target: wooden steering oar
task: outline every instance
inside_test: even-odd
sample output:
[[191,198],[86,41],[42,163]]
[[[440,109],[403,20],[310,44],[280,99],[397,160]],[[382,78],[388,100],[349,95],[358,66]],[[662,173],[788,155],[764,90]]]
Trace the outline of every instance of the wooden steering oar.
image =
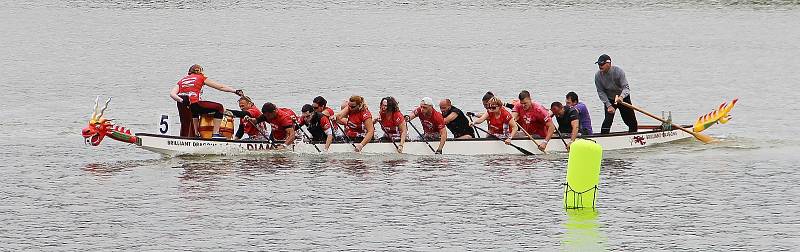
[[698,140],[704,143],[710,143],[714,139],[709,136],[688,130],[680,126],[666,120],[646,111],[642,110],[642,109],[620,100],[617,100],[616,103],[632,109],[642,113],[652,118],[662,122],[671,124],[672,127],[677,128],[693,136]]

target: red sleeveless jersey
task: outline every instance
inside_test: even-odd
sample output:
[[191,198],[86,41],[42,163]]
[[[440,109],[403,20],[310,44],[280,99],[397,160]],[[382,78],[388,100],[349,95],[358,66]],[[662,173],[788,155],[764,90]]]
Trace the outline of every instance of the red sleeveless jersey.
[[549,111],[540,104],[532,101],[531,107],[529,109],[525,110],[521,104],[515,104],[513,111],[518,113],[517,124],[530,134],[535,134],[543,137],[546,135],[547,127],[546,123],[552,121],[549,115]]
[[488,129],[489,128],[488,132],[495,135],[505,135],[510,134],[510,126],[509,124],[512,120],[512,116],[509,111],[502,107],[498,107],[499,115],[494,115],[489,113],[487,120],[489,123]]
[[202,88],[206,79],[205,75],[197,74],[190,74],[180,79],[177,83],[179,88],[178,93],[179,96],[184,95],[188,96],[190,104],[200,101],[200,96],[202,93]]
[[427,134],[437,133],[445,127],[444,120],[442,114],[434,109],[432,109],[431,114],[426,116],[422,111],[422,107],[418,107],[413,113],[418,117],[419,117],[422,124],[424,133]]
[[366,107],[360,111],[356,111],[350,110],[347,120],[347,124],[345,126],[345,132],[348,137],[352,137],[363,136],[366,132],[365,121],[370,118],[373,118],[370,112]]
[[287,136],[286,129],[294,127],[294,124],[297,119],[295,112],[288,108],[277,108],[277,115],[271,120],[266,120],[266,122],[270,124],[272,129],[272,135],[274,139],[279,140],[284,140]]
[[400,111],[396,111],[390,114],[380,114],[381,119],[381,123],[382,129],[386,134],[394,136],[399,136],[401,132],[399,126],[405,122],[404,116]]
[[[250,122],[250,121],[242,119],[242,123],[244,132],[250,136],[256,136],[260,135],[260,133],[257,127]],[[245,111],[248,112],[252,118],[258,118],[262,114],[258,108],[254,106],[253,106]]]

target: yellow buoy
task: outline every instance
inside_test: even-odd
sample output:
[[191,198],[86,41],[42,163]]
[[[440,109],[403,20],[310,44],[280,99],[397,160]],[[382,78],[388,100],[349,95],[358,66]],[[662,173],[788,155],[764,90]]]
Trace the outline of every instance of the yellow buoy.
[[597,194],[597,186],[599,182],[599,176],[602,157],[602,147],[593,141],[581,139],[578,139],[570,145],[567,169],[564,202],[567,209],[590,207],[595,207],[595,198]]

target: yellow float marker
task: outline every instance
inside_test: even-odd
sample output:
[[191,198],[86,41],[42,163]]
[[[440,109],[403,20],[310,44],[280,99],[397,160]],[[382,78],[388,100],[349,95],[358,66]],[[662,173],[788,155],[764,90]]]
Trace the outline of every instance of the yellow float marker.
[[602,147],[593,141],[583,139],[579,139],[571,144],[569,153],[567,169],[564,199],[565,208],[569,209],[595,207],[595,198],[597,194],[597,186],[599,182],[599,176],[602,157]]

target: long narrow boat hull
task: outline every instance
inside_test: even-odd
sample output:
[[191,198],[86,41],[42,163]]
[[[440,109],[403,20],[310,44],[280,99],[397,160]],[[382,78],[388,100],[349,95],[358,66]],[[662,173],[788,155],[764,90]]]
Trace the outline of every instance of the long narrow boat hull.
[[[137,145],[144,149],[166,155],[245,155],[290,152],[301,153],[319,153],[318,149],[323,150],[323,144],[317,143],[316,147],[311,143],[299,141],[290,149],[277,149],[268,141],[213,140],[142,133],[139,133]],[[692,136],[679,130],[669,130],[663,131],[655,127],[643,127],[647,128],[634,133],[615,133],[603,135],[591,135],[583,138],[594,140],[606,150],[614,150],[644,147],[688,138]],[[523,155],[521,151],[496,139],[482,139],[448,139],[443,149],[443,154],[472,155],[489,155],[498,154]],[[362,153],[385,154],[397,153],[395,145],[390,142],[371,142],[363,148]],[[421,155],[430,155],[434,154],[430,147],[425,142],[417,141],[407,141],[404,147],[404,154]],[[521,138],[512,140],[513,144],[535,154],[542,154],[531,140]],[[333,143],[330,149],[330,153],[355,153],[352,143]],[[547,146],[547,152],[565,152],[566,148],[559,138],[553,138]],[[438,141],[430,141],[429,144],[435,149],[438,145]]]

